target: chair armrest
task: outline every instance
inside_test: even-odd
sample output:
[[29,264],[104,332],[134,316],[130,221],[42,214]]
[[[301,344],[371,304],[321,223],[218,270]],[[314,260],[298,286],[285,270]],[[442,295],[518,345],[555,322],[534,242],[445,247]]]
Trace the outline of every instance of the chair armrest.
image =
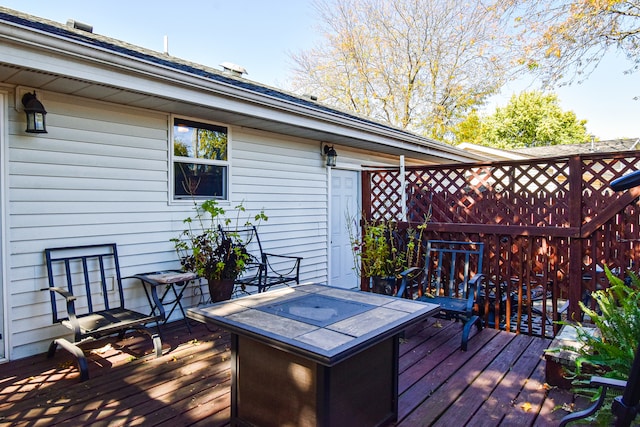
[[[78,298],[64,288],[51,286],[40,290],[54,292],[62,296],[65,300],[66,304],[67,318],[70,324],[70,328],[73,332],[76,340],[79,340],[82,332],[75,311],[75,300]],[[56,315],[54,313],[54,319],[57,319]],[[56,322],[59,320],[55,320]]]
[[470,279],[468,283],[467,296],[467,310],[470,312],[473,308],[473,306],[476,301],[478,296],[481,283],[485,278],[485,274],[477,273]]
[[592,415],[601,407],[605,400],[608,388],[623,389],[626,387],[626,381],[602,377],[592,376],[589,384],[596,386],[601,386],[602,388],[599,398],[595,403],[584,410],[572,413],[565,416],[560,422],[559,427],[564,427],[569,423],[579,419],[583,419]]
[[64,297],[67,302],[71,302],[76,300],[76,297],[65,289],[58,287],[47,287],[40,290],[47,291],[53,291]]
[[411,267],[400,273],[400,274],[403,279],[411,274],[417,270],[422,270],[418,267]]
[[590,380],[590,385],[622,390],[622,389],[626,388],[627,382],[628,381],[622,380],[609,378],[597,376],[593,376]]
[[[284,275],[291,274],[295,273],[296,282],[299,283],[299,273],[302,257],[296,256],[283,255],[268,253],[262,253],[262,263],[265,275],[270,275],[268,274],[273,273],[281,277]],[[274,259],[287,260],[285,269],[274,268],[270,259]]]
[[393,296],[404,298],[408,298],[407,292],[408,282],[415,279],[417,277],[417,273],[415,277],[413,275],[416,271],[421,273],[422,269],[415,267],[410,267],[399,274],[402,278],[401,285]]
[[304,257],[294,256],[284,255],[269,253],[264,253],[262,254],[266,257],[274,257],[288,259],[297,260],[297,262],[300,262],[303,258]]

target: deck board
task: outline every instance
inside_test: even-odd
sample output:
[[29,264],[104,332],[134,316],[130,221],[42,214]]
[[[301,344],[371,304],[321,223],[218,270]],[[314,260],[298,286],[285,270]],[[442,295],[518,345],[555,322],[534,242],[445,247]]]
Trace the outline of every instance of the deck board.
[[[534,340],[529,342],[527,346],[517,359],[517,361],[510,366],[508,372],[491,393],[484,403],[475,414],[475,418],[480,421],[478,425],[483,426],[491,426],[498,425],[508,413],[519,416],[533,414],[533,412],[528,412],[512,411],[514,406],[526,404],[528,395],[523,394],[522,391],[525,386],[541,361],[539,355],[547,348],[548,344],[545,340]],[[521,420],[522,425],[528,425],[531,421],[529,415],[527,420]]]
[[[89,354],[90,380],[79,383],[79,373],[71,357],[60,349],[52,360],[40,355],[0,365],[0,426],[90,425],[95,426],[162,426],[171,427],[187,425],[227,426],[230,418],[230,341],[228,333],[218,329],[209,330],[202,324],[192,324],[192,335],[187,332],[183,321],[166,325],[163,336],[164,355],[157,359],[142,353],[153,351],[150,342],[142,336],[130,335],[120,342],[115,338],[90,344],[85,350],[104,349],[100,354]],[[488,329],[472,332],[467,352],[460,351],[462,324],[428,319],[407,329],[400,345],[399,414],[396,426],[406,427],[438,425],[508,426],[513,425],[555,425],[566,412],[553,410],[559,405],[573,401],[571,393],[545,387],[543,350],[550,344],[550,340]]]
[[[516,336],[506,344],[504,350],[486,366],[471,366],[475,361],[471,361],[465,369],[468,373],[460,377],[462,382],[459,387],[461,392],[458,397],[450,406],[449,410],[437,420],[439,425],[452,425],[458,423],[468,424],[475,417],[475,413],[479,411],[487,398],[501,382],[503,378],[520,355],[526,348],[529,341],[520,336]],[[463,383],[467,378],[470,383]]]

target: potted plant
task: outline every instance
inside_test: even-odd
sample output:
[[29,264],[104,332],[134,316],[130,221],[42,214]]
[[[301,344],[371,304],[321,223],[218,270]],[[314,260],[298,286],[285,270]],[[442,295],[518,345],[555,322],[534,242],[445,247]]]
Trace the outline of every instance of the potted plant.
[[[564,350],[577,353],[574,366],[569,365],[566,369],[565,376],[573,382],[573,392],[597,401],[603,389],[591,387],[588,382],[591,375],[595,375],[618,380],[627,380],[640,339],[640,279],[633,271],[627,271],[627,281],[613,275],[610,269],[605,265],[605,274],[610,283],[609,287],[593,292],[591,296],[597,304],[596,309],[592,309],[580,301],[578,303],[592,324],[584,325],[580,322],[560,321],[561,325],[574,327],[577,335],[578,347],[564,346],[547,349],[548,354]],[[611,410],[614,395],[606,397],[600,409],[589,419],[590,425],[613,425],[613,418]],[[594,334],[592,326],[597,330]]]
[[[184,270],[194,272],[200,277],[206,279],[212,302],[230,299],[233,291],[235,279],[245,270],[247,263],[251,261],[251,256],[246,249],[247,242],[242,241],[239,234],[223,234],[220,229],[221,225],[228,226],[232,220],[225,217],[226,211],[214,200],[208,200],[199,205],[195,203],[196,216],[187,218],[182,222],[188,226],[177,238],[171,239],[178,254],[179,259]],[[253,218],[257,221],[267,220],[266,214],[262,211]],[[238,212],[235,223],[239,223],[239,214],[246,211],[241,204],[235,207]],[[250,226],[251,222],[247,220],[246,224]]]
[[355,218],[351,218],[347,221],[349,229],[350,240],[355,262],[354,269],[358,275],[362,274],[371,280],[370,288],[373,292],[391,295],[395,292],[396,282],[402,272],[409,267],[420,265],[422,254],[422,235],[426,227],[427,220],[415,227],[409,227],[402,233],[398,228],[398,222],[390,220],[369,221],[363,218],[360,232],[360,225]]

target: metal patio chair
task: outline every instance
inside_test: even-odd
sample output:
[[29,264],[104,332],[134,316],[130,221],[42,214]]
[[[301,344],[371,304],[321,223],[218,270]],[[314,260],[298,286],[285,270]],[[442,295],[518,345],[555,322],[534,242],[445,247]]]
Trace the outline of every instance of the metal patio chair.
[[440,312],[435,316],[441,318],[460,321],[464,324],[461,345],[461,350],[466,351],[471,328],[475,325],[479,332],[483,326],[482,319],[474,310],[484,277],[482,270],[483,251],[484,245],[480,242],[469,242],[434,240],[429,240],[427,244],[425,264],[423,274],[416,274],[420,270],[416,267],[408,269],[402,273],[402,282],[396,296],[411,297],[416,294],[420,296],[417,299],[440,305]]
[[615,398],[612,404],[611,410],[616,419],[614,426],[619,427],[626,427],[631,425],[640,410],[640,343],[636,350],[634,360],[632,364],[629,376],[627,381],[619,380],[596,376],[591,377],[590,384],[595,387],[602,387],[599,399],[592,405],[585,410],[573,413],[566,416],[560,421],[559,427],[565,427],[568,423],[591,416],[601,407],[605,400],[608,390],[612,389],[623,390],[622,395]]
[[229,238],[245,246],[251,258],[244,273],[235,280],[235,284],[240,291],[247,292],[246,287],[249,286],[256,287],[258,293],[263,292],[276,285],[293,283],[299,284],[300,265],[303,257],[286,255],[280,255],[264,251],[256,227],[252,226],[229,228],[220,227],[220,230],[223,234],[225,238]]
[[[79,344],[89,340],[117,334],[121,339],[128,330],[138,330],[148,335],[152,340],[156,357],[162,356],[162,345],[160,336],[147,329],[146,324],[157,323],[165,318],[165,314],[157,294],[155,287],[151,287],[151,296],[160,314],[145,314],[125,308],[125,302],[116,243],[69,247],[62,247],[45,249],[45,255],[49,287],[42,290],[48,290],[50,294],[53,323],[62,325],[71,330],[73,334],[72,342],[65,338],[54,339],[50,345],[47,356],[52,358],[58,345],[76,357],[80,371],[80,381],[88,380],[89,376],[87,360]],[[58,299],[62,300],[63,309],[58,307]]]

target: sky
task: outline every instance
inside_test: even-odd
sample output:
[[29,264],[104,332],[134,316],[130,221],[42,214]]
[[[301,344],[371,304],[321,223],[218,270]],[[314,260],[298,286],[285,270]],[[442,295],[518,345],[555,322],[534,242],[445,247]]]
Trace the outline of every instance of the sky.
[[[161,0],[0,0],[2,6],[62,23],[70,19],[91,25],[96,33],[160,52],[164,50],[164,41],[167,36],[169,55],[219,69],[222,62],[230,62],[244,67],[248,73],[245,77],[262,84],[277,87],[285,87],[293,65],[289,55],[310,48],[323,40],[318,28],[319,21],[311,0],[183,0],[170,2]],[[640,72],[626,75],[622,73],[632,65],[620,55],[608,54],[600,65],[584,83],[556,89],[562,109],[573,111],[579,119],[587,119],[587,131],[598,139],[640,138],[640,100],[632,99],[640,96]],[[536,89],[527,81],[518,81],[509,85],[498,95],[489,100],[484,112],[490,114],[499,106],[505,106],[512,95],[524,89]]]

